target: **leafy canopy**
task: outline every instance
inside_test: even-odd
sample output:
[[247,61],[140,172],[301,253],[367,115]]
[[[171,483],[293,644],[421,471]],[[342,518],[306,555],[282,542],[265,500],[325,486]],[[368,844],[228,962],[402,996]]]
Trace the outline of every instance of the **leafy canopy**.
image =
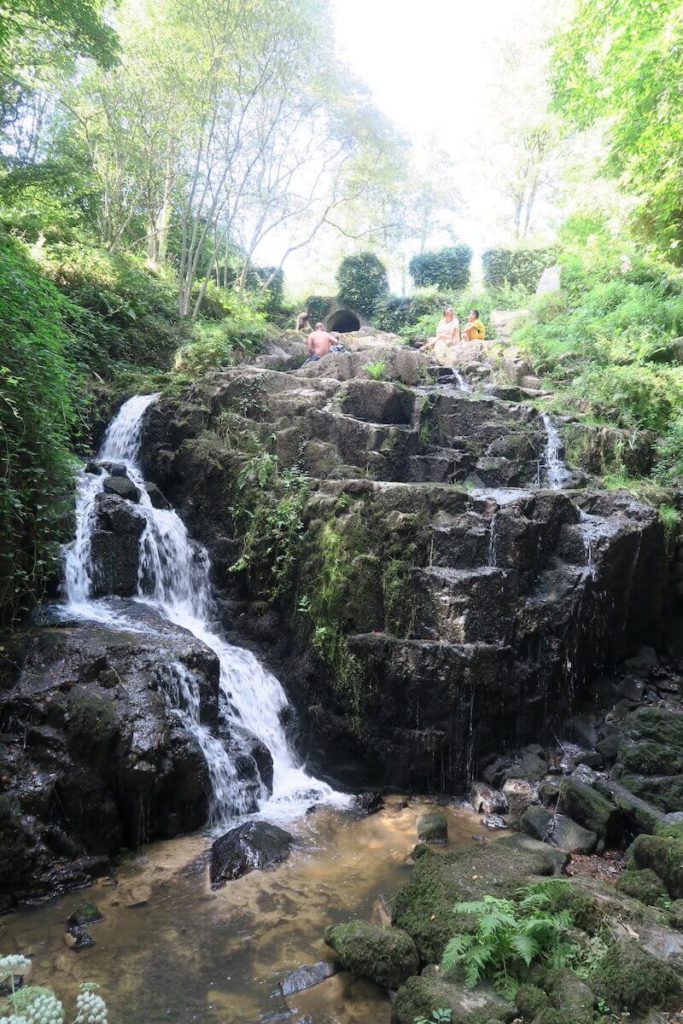
[[555,38],[552,77],[554,106],[570,125],[584,130],[597,123],[604,125],[608,152],[605,170],[618,179],[625,190],[640,197],[640,224],[660,243],[677,248],[683,236],[683,91],[680,86],[683,33],[683,5],[666,0],[580,0],[578,12],[568,28]]

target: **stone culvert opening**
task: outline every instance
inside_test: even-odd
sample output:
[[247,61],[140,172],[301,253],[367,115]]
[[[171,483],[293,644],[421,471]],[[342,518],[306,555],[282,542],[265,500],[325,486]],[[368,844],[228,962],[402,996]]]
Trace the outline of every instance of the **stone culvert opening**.
[[359,330],[361,325],[358,315],[350,309],[343,308],[335,311],[327,318],[326,326],[328,331],[335,331],[341,333],[346,333]]

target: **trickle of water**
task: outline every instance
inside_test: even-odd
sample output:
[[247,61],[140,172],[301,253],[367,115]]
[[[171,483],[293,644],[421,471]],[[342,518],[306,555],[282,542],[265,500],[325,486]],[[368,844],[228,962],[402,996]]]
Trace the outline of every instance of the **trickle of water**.
[[461,372],[455,368],[453,368],[453,373],[456,379],[457,383],[459,389],[467,393],[472,393],[473,389],[471,385],[467,381]]
[[492,517],[490,522],[489,529],[488,558],[488,566],[495,567],[497,562],[497,541],[496,532],[497,512]]
[[[266,743],[274,762],[273,795],[268,801],[264,786],[260,810],[287,820],[303,811],[313,802],[323,801],[343,806],[348,799],[306,773],[289,744],[280,718],[288,703],[282,685],[250,652],[230,645],[212,627],[213,608],[209,555],[203,547],[190,539],[184,524],[174,510],[154,508],[137,460],[144,414],[158,395],[136,396],[125,403],[109,426],[97,461],[123,463],[127,474],[140,491],[139,511],[147,520],[140,539],[140,559],[137,600],[152,606],[162,617],[192,633],[217,655],[220,666],[220,690],[229,723],[248,730]],[[81,474],[76,503],[76,537],[65,553],[65,589],[70,613],[86,618],[128,628],[125,617],[113,615],[106,601],[93,600],[91,540],[96,521],[97,497],[103,490],[105,475]],[[246,811],[245,797],[240,792],[236,772],[222,744],[199,721],[197,681],[176,667],[169,697],[182,714],[185,726],[195,735],[207,761],[213,788],[211,823],[216,827],[224,825],[229,816]]]
[[547,437],[545,453],[545,464],[546,482],[551,489],[561,489],[566,486],[571,478],[571,474],[561,457],[562,442],[558,431],[547,413],[542,413],[541,417]]

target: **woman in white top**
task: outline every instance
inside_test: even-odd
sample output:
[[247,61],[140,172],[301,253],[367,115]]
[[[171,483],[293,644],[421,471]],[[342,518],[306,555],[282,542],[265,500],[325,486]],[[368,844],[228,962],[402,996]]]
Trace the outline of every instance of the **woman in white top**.
[[421,351],[432,352],[437,344],[441,343],[441,347],[450,345],[460,340],[459,322],[451,306],[444,309],[442,318],[437,327],[435,337],[429,339],[421,348]]

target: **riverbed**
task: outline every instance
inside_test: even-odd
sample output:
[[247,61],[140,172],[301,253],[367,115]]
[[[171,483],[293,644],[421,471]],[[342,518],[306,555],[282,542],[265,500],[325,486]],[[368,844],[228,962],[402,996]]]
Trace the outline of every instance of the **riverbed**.
[[[298,1020],[310,1014],[315,1024],[390,1024],[390,1005],[386,994],[369,982],[342,973],[285,1001],[277,985],[294,968],[334,956],[321,939],[326,925],[355,916],[380,923],[378,904],[382,896],[391,898],[409,876],[417,816],[433,807],[428,801],[390,797],[381,812],[368,816],[324,807],[288,826],[297,841],[289,860],[271,872],[255,871],[212,892],[207,876],[211,837],[200,835],[156,843],[121,860],[115,879],[104,879],[85,890],[0,918],[0,954],[20,952],[33,958],[32,983],[51,985],[65,1001],[73,999],[81,982],[97,981],[109,1008],[109,1024],[155,1024],[162,1021],[185,1024],[260,1024]],[[83,900],[95,901],[106,919],[88,929],[96,944],[78,953],[66,947],[64,940],[65,921]],[[469,843],[487,833],[478,817],[461,809],[447,807],[450,850]]]

